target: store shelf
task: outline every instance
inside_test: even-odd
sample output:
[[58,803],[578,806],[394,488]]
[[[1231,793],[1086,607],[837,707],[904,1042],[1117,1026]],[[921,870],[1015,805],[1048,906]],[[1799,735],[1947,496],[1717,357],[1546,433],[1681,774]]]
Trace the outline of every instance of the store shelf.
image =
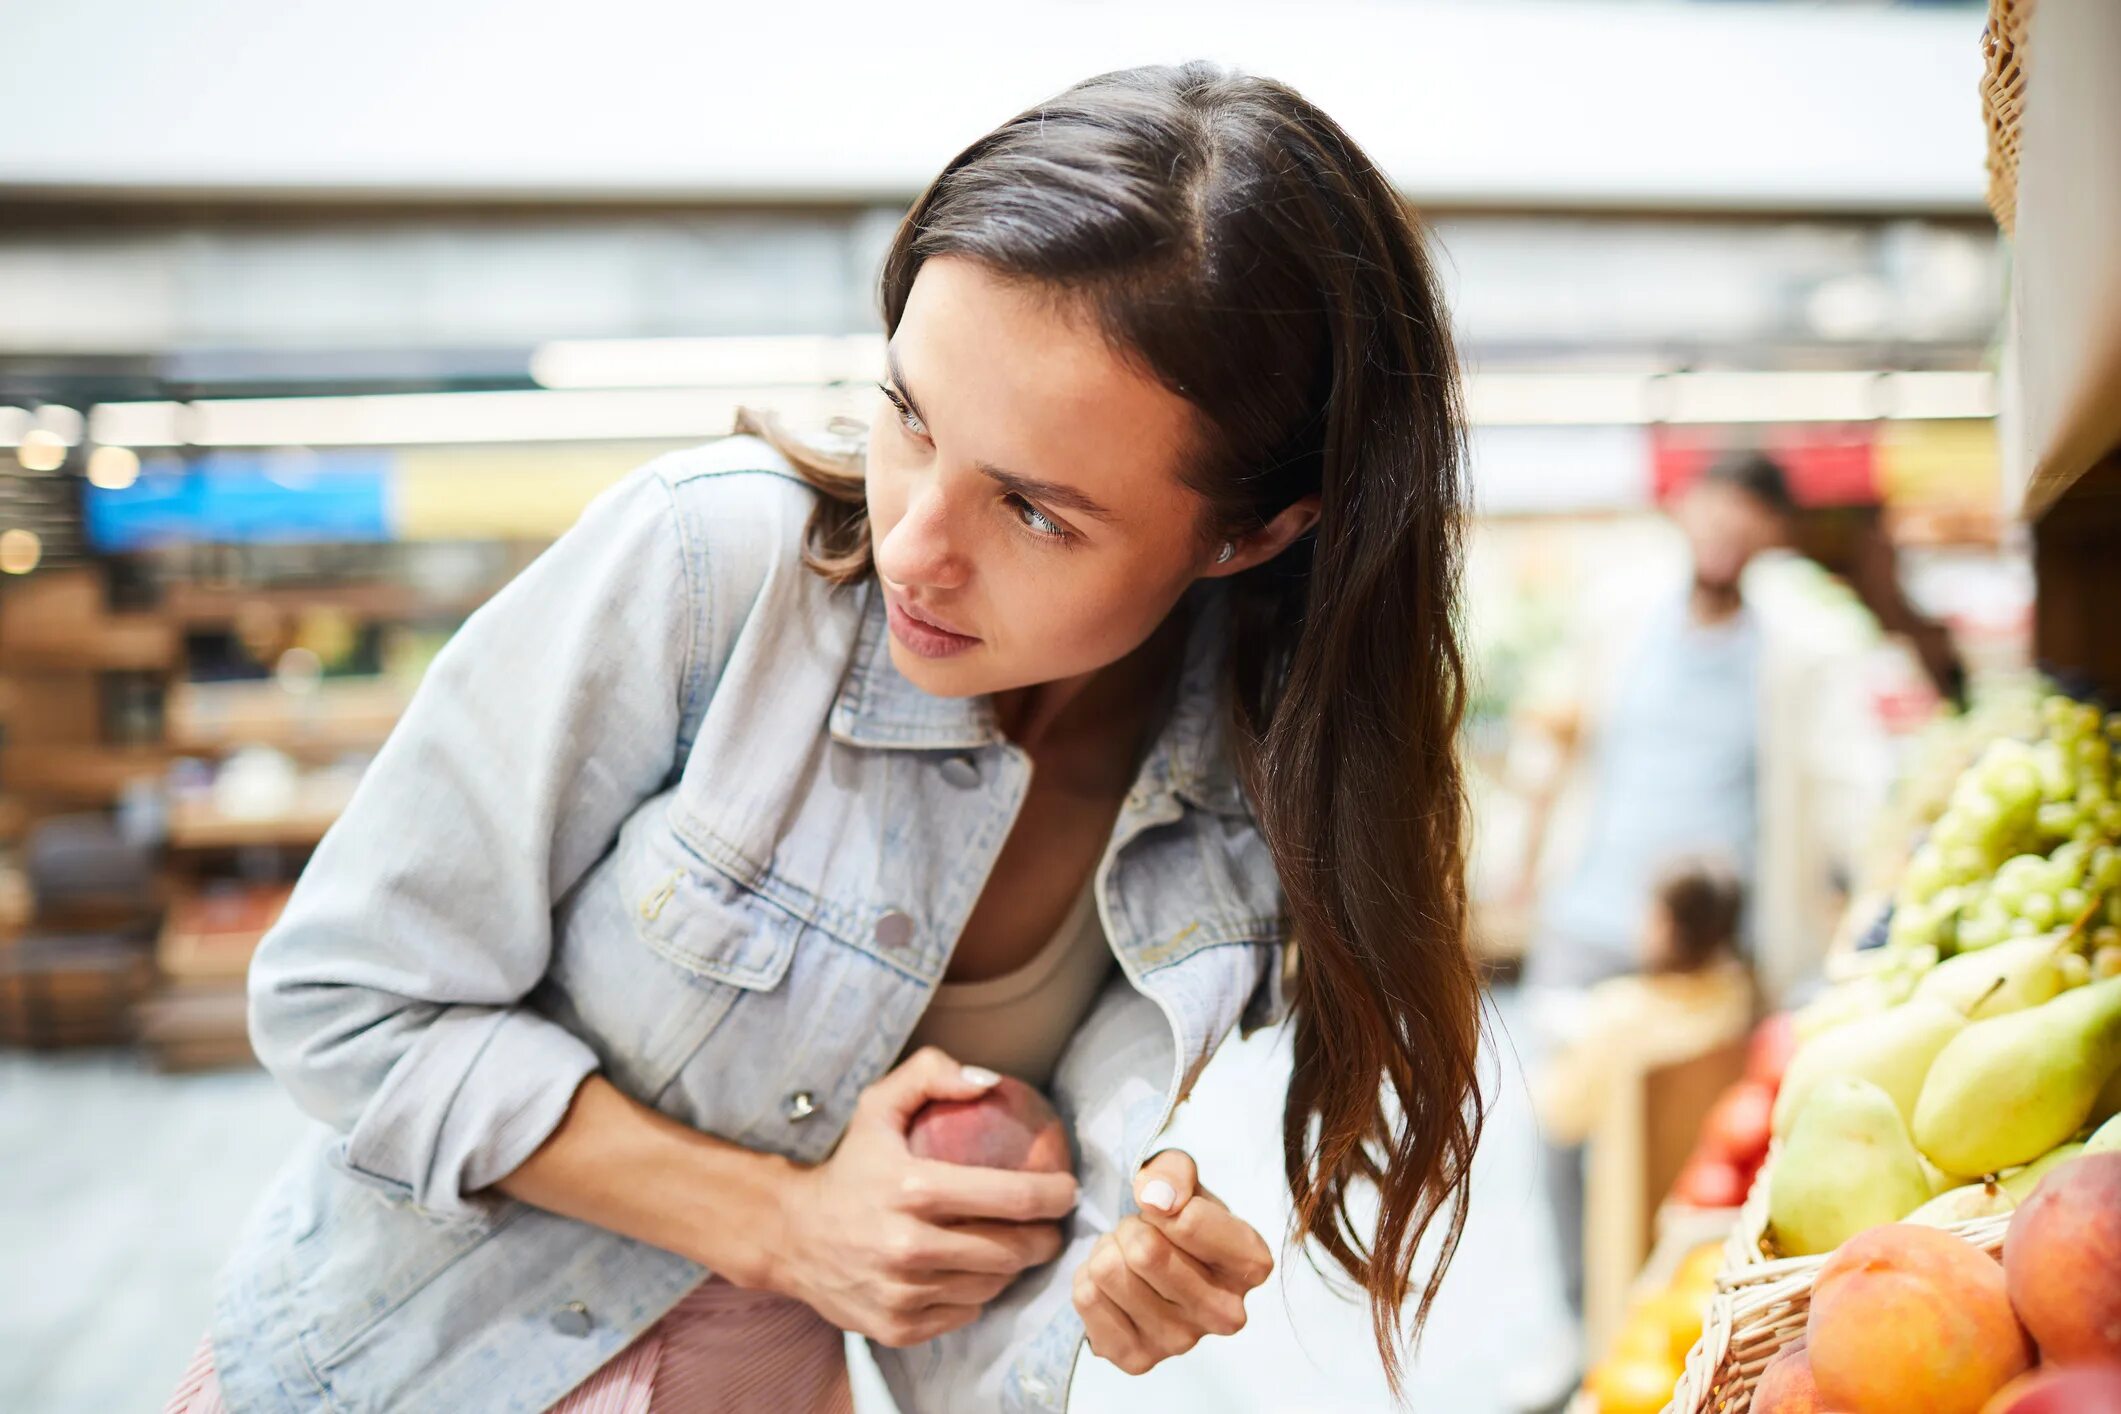
[[157,940],[156,961],[165,978],[184,982],[245,979],[256,944],[276,921],[291,892],[293,883],[247,884],[225,882],[193,888],[179,895],[169,907]]
[[380,678],[328,680],[309,693],[292,694],[274,681],[181,684],[168,693],[165,710],[167,742],[173,752],[209,754],[247,745],[266,745],[293,752],[329,752],[373,750],[383,743],[408,704],[408,693],[398,683]]
[[152,619],[107,619],[97,626],[92,636],[42,638],[17,634],[8,636],[4,649],[8,670],[20,673],[136,670],[147,671],[166,670],[175,664],[177,653],[176,636],[168,624]]
[[158,614],[176,624],[199,626],[233,623],[240,617],[266,611],[290,615],[316,611],[341,613],[360,620],[396,620],[431,617],[444,618],[465,616],[489,595],[435,595],[404,584],[382,583],[288,587],[246,586],[225,587],[179,582],[167,587]]
[[162,746],[96,746],[23,745],[0,749],[0,783],[8,793],[85,804],[109,803],[134,779],[161,777],[170,753]]
[[302,808],[285,814],[259,817],[229,816],[218,811],[208,802],[180,801],[171,805],[168,817],[168,843],[171,848],[187,850],[236,848],[251,846],[306,847],[319,843],[339,814],[337,807]]

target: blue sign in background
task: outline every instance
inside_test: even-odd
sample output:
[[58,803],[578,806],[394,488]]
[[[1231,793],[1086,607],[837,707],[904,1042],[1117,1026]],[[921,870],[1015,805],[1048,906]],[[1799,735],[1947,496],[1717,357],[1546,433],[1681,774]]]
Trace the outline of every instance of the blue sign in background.
[[86,486],[84,516],[90,546],[101,553],[123,552],[169,541],[232,543],[310,541],[362,542],[390,540],[389,485],[396,459],[393,451],[334,450],[291,459],[285,452],[216,451],[187,459],[172,453],[143,457],[137,482],[121,491]]

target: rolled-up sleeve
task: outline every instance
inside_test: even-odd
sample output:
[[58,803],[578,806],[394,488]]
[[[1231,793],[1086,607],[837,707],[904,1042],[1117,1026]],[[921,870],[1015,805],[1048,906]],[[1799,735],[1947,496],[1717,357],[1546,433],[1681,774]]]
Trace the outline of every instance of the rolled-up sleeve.
[[253,1049],[302,1110],[340,1131],[331,1157],[348,1173],[442,1215],[469,1216],[499,1200],[474,1193],[519,1166],[558,1126],[578,1085],[600,1062],[583,1039],[523,1002],[550,964],[553,906],[608,848],[620,825],[678,766],[680,729],[700,685],[703,573],[668,484],[649,462],[595,497],[575,524],[462,624],[431,663],[403,714],[301,875],[281,917],[262,939],[248,971],[248,1027]]

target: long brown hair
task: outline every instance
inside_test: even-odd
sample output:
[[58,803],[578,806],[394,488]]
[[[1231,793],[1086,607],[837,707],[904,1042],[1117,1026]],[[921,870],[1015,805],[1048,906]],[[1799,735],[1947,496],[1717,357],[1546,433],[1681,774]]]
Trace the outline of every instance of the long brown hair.
[[[1417,1342],[1462,1233],[1471,1166],[1486,1110],[1477,1078],[1484,1020],[1478,970],[1467,945],[1464,790],[1456,744],[1468,691],[1458,618],[1465,451],[1459,378],[1448,318],[1417,221],[1382,173],[1337,124],[1287,86],[1201,61],[1100,74],[1009,120],[955,157],[904,216],[881,270],[883,325],[895,331],[922,262],[949,253],[1089,316],[1114,351],[1194,405],[1199,436],[1181,476],[1203,499],[1202,543],[1255,528],[1307,492],[1321,495],[1318,524],[1275,558],[1231,577],[1230,707],[1242,782],[1273,855],[1299,950],[1290,996],[1294,1066],[1283,1115],[1283,1164],[1298,1233],[1327,1252],[1366,1292],[1390,1391],[1401,1392],[1400,1324],[1422,1238],[1441,1217],[1442,1240],[1406,1338]],[[860,452],[831,454],[747,407],[735,428],[769,438],[822,490],[805,559],[836,584],[872,574]],[[1376,1191],[1375,1233],[1362,1232],[1350,1205],[1360,1184]]]

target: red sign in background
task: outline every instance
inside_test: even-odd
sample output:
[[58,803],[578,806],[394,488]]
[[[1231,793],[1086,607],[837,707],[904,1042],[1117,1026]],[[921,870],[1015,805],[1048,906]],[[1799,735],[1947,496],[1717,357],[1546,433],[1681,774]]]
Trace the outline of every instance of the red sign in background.
[[1705,467],[1728,452],[1756,448],[1779,460],[1796,501],[1809,507],[1875,504],[1882,499],[1879,471],[1878,424],[1870,422],[1775,425],[1653,425],[1651,430],[1652,494],[1662,504],[1697,479]]

